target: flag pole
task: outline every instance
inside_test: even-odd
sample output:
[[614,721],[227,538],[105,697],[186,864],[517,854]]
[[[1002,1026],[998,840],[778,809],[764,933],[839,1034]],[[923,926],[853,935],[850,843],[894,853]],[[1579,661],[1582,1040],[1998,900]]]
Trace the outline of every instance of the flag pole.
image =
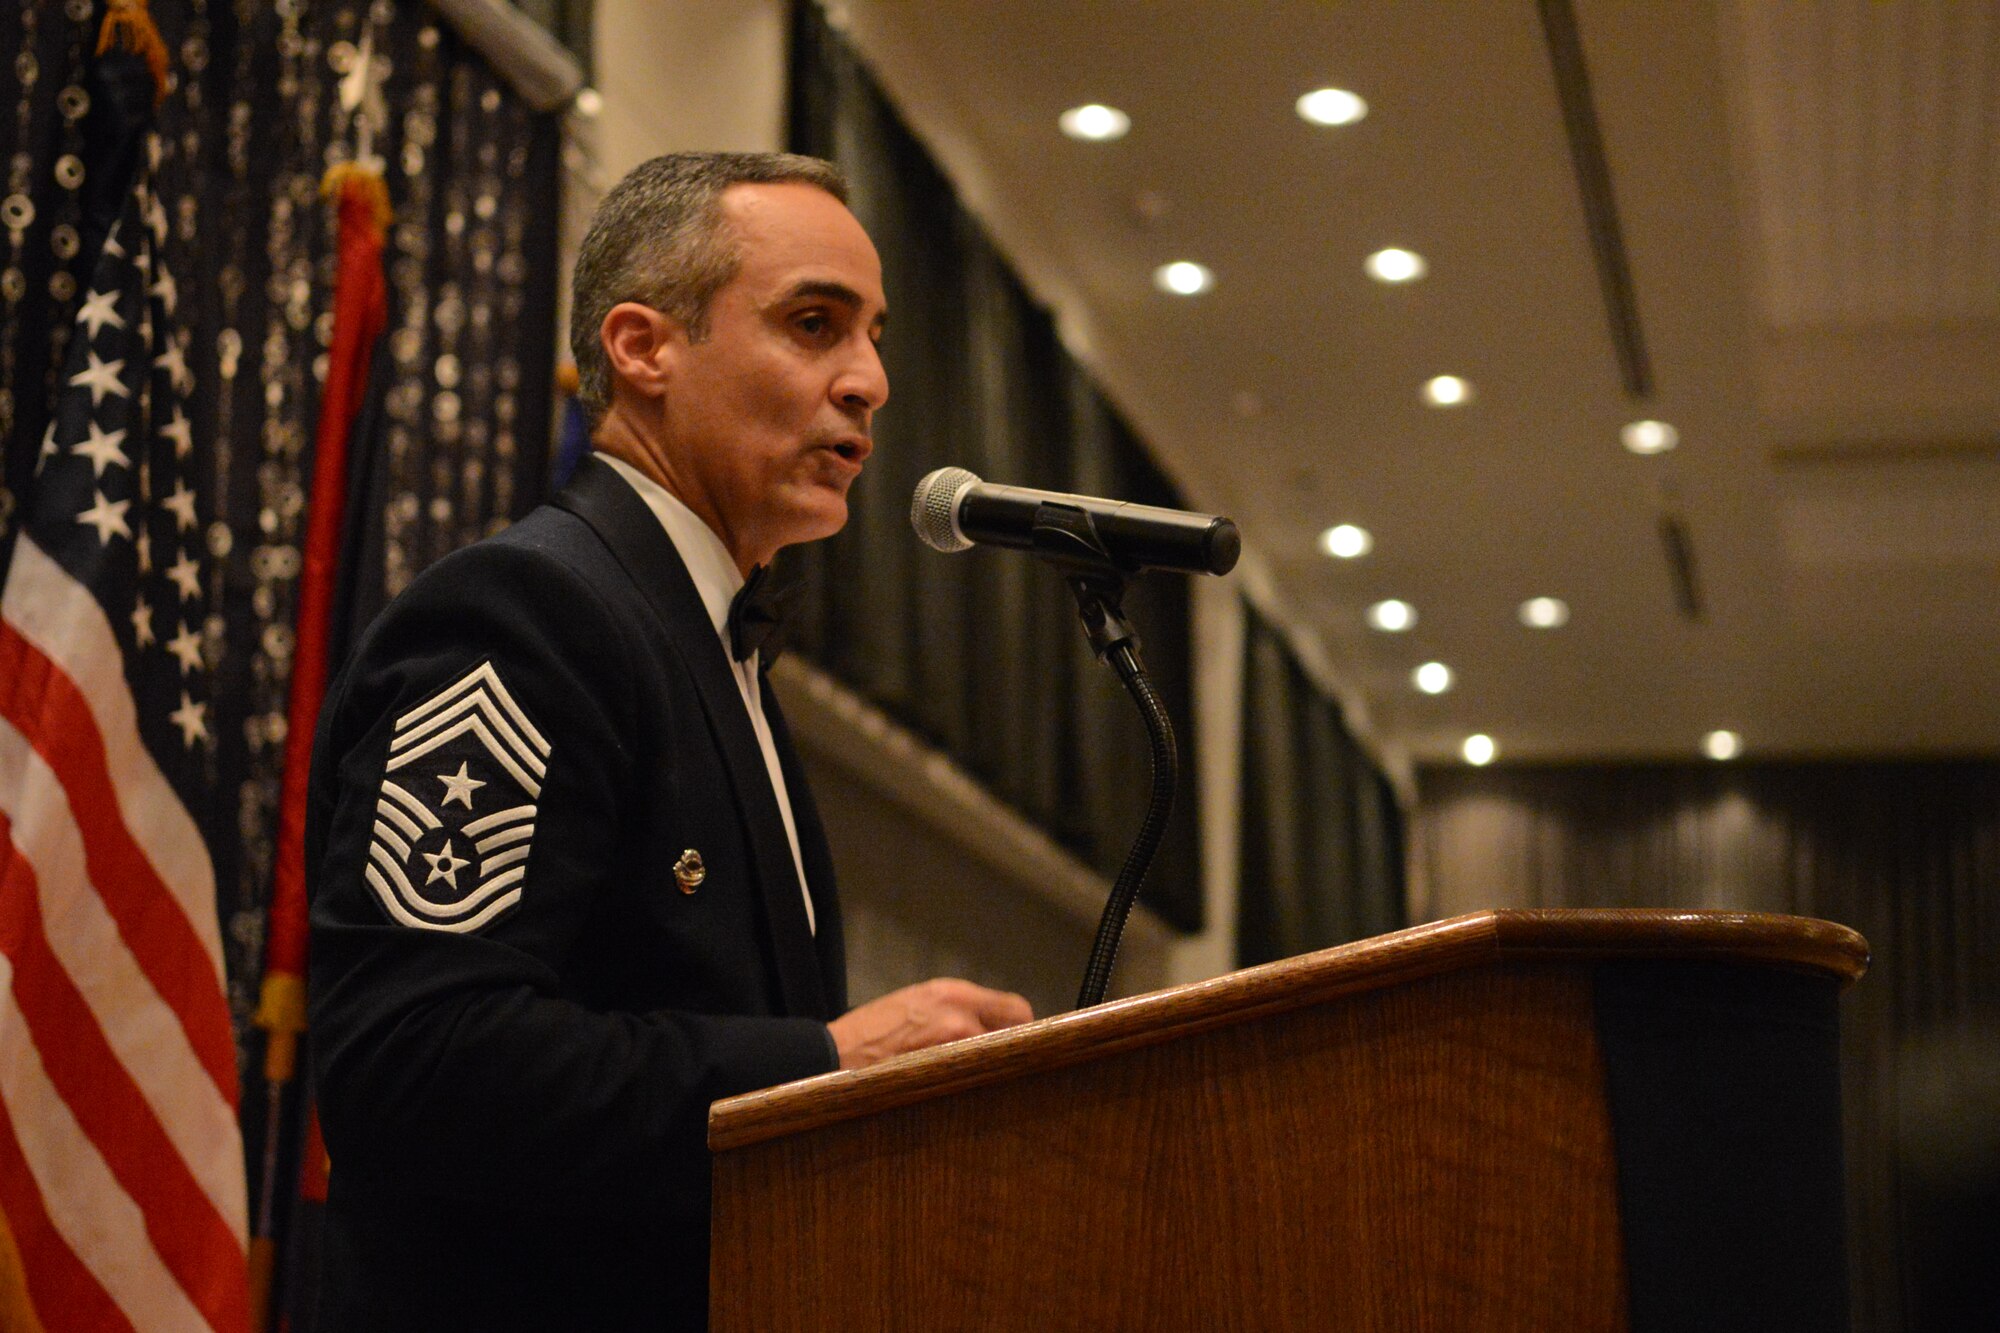
[[[372,153],[372,124],[379,110],[379,77],[372,58],[372,32],[365,32],[354,66],[341,85],[341,106],[356,118],[356,159],[328,168],[320,192],[338,212],[338,256],[332,340],[316,429],[307,529],[303,548],[265,969],[254,1023],[266,1032],[264,1071],[267,1106],[260,1195],[250,1253],[251,1283],[255,1328],[266,1327],[274,1268],[277,1180],[285,1090],[295,1078],[299,1039],[306,1029],[307,908],[304,869],[304,831],[312,741],[329,674],[328,632],[347,505],[347,446],[365,392],[372,352],[388,321],[387,294],[381,256],[392,215],[380,160]],[[308,1159],[300,1165],[303,1180],[321,1179],[325,1163]],[[304,1153],[323,1153],[315,1124],[308,1124]]]

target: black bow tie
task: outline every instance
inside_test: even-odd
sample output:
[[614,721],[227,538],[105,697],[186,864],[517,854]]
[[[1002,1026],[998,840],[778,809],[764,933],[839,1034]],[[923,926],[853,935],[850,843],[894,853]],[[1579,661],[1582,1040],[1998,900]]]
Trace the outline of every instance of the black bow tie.
[[754,568],[730,604],[726,625],[732,656],[740,663],[761,649],[765,650],[761,665],[768,666],[778,655],[779,647],[775,635],[781,624],[787,590],[774,587],[769,576],[769,566],[760,565]]

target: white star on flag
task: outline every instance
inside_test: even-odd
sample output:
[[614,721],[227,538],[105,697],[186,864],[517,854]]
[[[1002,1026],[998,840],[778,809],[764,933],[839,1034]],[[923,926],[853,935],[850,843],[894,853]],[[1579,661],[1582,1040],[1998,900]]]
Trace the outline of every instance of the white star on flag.
[[197,521],[195,512],[196,494],[186,486],[185,479],[176,477],[173,492],[161,501],[161,506],[175,514],[177,531],[185,531],[195,526]]
[[52,418],[48,425],[40,452],[38,456],[38,462],[54,456],[58,453],[58,446],[56,440],[58,422]]
[[96,528],[101,543],[108,546],[112,536],[117,535],[129,538],[133,535],[124,515],[131,504],[130,500],[109,501],[102,491],[98,489],[95,493],[95,504],[77,515],[76,521]]
[[86,439],[72,446],[72,452],[89,459],[93,465],[94,477],[101,480],[106,466],[129,468],[130,462],[122,447],[127,435],[127,430],[105,431],[93,419],[88,425],[89,434]]
[[183,550],[166,572],[168,578],[180,589],[182,602],[193,600],[200,596],[199,567],[188,551]]
[[77,316],[78,322],[88,327],[90,336],[93,340],[105,324],[120,331],[125,328],[125,322],[115,308],[120,293],[114,290],[109,292],[92,291],[87,296]]
[[93,410],[99,405],[106,394],[128,398],[129,391],[120,378],[125,364],[124,358],[108,361],[101,360],[92,349],[88,354],[88,368],[75,374],[68,380],[71,386],[88,386],[91,392]]
[[157,641],[152,626],[152,608],[141,595],[136,601],[130,618],[133,630],[135,644],[140,647],[150,646]]
[[201,667],[201,644],[200,637],[187,622],[183,622],[178,632],[164,647],[178,660],[183,676]]
[[150,531],[142,525],[135,539],[135,548],[138,572],[143,574],[152,572]]
[[205,742],[209,740],[206,718],[206,703],[195,701],[187,692],[182,691],[180,707],[169,714],[169,720],[181,730],[184,747],[192,748],[197,739]]

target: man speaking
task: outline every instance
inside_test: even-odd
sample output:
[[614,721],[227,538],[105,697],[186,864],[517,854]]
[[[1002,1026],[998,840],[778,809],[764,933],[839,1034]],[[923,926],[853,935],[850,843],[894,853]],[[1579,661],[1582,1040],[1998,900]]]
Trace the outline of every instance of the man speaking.
[[312,896],[311,1028],[320,1113],[332,1162],[320,1328],[349,1330],[682,1328],[706,1323],[709,1187],[705,1116],[714,1099],[1027,1021],[1025,1000],[958,981],[933,980],[848,1011],[834,871],[804,775],[760,670],[759,620],[744,595],[780,547],[836,533],[889,389],[878,349],[886,314],[879,259],[827,163],[788,155],[683,154],[648,161],[606,195],[583,242],[574,281],[573,344],[596,447],[565,491],[502,534],[449,556],[417,578],[370,629],[326,702],[314,754],[307,854]]

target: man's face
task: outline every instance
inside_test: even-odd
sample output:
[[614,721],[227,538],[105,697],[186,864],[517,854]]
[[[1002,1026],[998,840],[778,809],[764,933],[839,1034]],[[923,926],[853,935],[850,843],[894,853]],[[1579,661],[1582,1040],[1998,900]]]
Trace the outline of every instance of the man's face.
[[871,241],[843,204],[815,186],[787,183],[732,186],[722,197],[722,211],[741,260],[737,275],[711,298],[707,337],[692,344],[676,337],[663,412],[670,464],[687,492],[683,498],[713,524],[738,560],[767,560],[780,546],[831,536],[847,521],[846,493],[871,448],[871,415],[887,401],[889,387],[877,347],[886,313],[880,262]]

